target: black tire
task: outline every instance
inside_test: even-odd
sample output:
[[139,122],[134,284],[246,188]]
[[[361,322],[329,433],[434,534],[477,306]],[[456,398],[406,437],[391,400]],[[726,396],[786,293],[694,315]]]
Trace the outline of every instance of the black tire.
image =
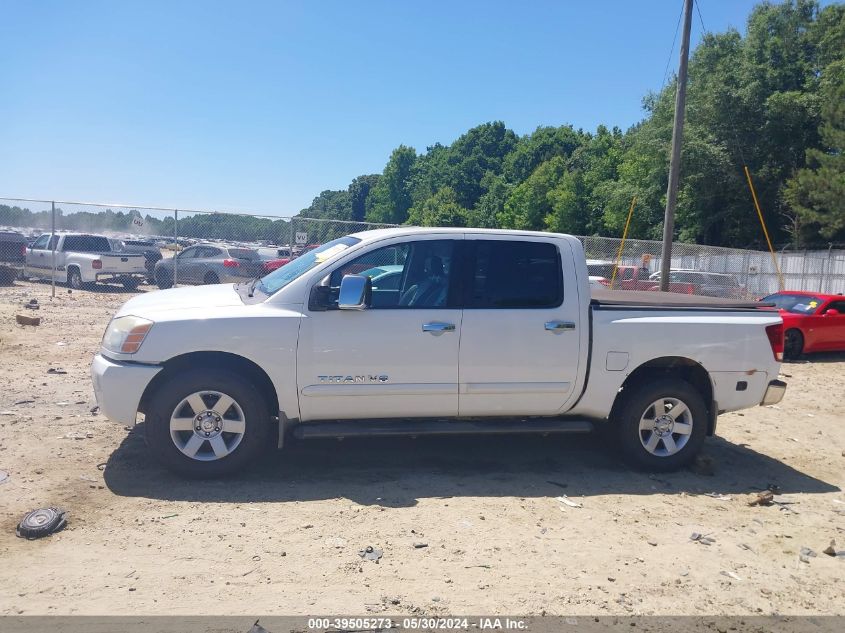
[[67,277],[67,283],[69,287],[78,290],[82,289],[84,285],[82,279],[81,274],[78,268],[73,267],[68,270]]
[[804,339],[802,332],[796,329],[790,329],[785,333],[784,342],[784,359],[792,360],[800,358],[803,353]]
[[136,291],[141,282],[137,279],[128,279],[121,282],[121,283],[125,290],[130,291]]
[[[158,461],[167,468],[183,476],[193,478],[214,478],[233,474],[257,462],[263,450],[267,447],[271,429],[271,418],[266,400],[248,379],[228,371],[215,369],[192,369],[174,376],[164,382],[150,399],[145,418],[147,444]],[[242,410],[244,419],[244,432],[239,444],[224,457],[207,461],[193,459],[182,452],[171,436],[170,419],[180,402],[191,394],[205,390],[222,392],[230,396]],[[206,455],[211,450],[210,441],[202,445]],[[179,438],[189,437],[194,431],[186,431],[186,435],[178,434]]]
[[[691,385],[683,380],[668,378],[662,378],[649,382],[640,382],[624,389],[615,407],[611,422],[616,428],[616,443],[626,461],[635,468],[656,472],[673,471],[690,463],[701,449],[707,433],[708,419],[707,407],[700,393]],[[663,416],[651,405],[662,399],[673,399],[687,406],[688,413],[679,413],[683,418],[680,422],[691,424],[691,433],[673,433],[674,423],[660,430],[640,430],[641,419],[654,413],[656,422],[658,417],[665,418],[671,410],[664,407]],[[653,453],[646,448],[654,433],[659,436]],[[676,447],[684,442],[677,452],[672,453],[667,441]],[[665,441],[660,436],[662,432],[668,437]]]
[[206,286],[207,285],[219,284],[219,278],[216,273],[212,272],[208,272],[204,277],[203,282]]
[[0,286],[13,285],[15,279],[18,273],[15,269],[9,268],[0,267]]
[[170,289],[173,285],[173,280],[172,275],[167,272],[163,270],[160,270],[155,272],[155,279],[157,286],[161,289]]

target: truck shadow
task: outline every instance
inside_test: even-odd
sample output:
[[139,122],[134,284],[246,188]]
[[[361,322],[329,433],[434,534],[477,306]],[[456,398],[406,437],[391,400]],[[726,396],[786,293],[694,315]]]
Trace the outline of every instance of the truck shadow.
[[821,493],[839,491],[838,487],[813,477],[745,445],[734,444],[718,437],[709,439],[703,453],[706,462],[712,463],[713,475],[697,474],[689,470],[662,474],[634,472],[604,447],[597,436],[554,437],[516,436],[397,438],[290,441],[282,451],[274,451],[252,470],[232,478],[202,482],[182,479],[164,470],[152,459],[143,440],[143,428],[138,426],[108,459],[104,474],[106,485],[116,495],[170,500],[216,502],[220,503],[312,501],[343,497],[361,504],[394,507],[414,506],[419,499],[462,496],[485,497],[541,497],[562,495],[585,496],[612,494],[637,494],[707,493],[740,494],[764,489],[771,484],[778,485],[783,493]]
[[784,366],[796,364],[837,363],[841,363],[845,362],[845,352],[819,352],[811,354],[805,354],[798,359],[785,361]]

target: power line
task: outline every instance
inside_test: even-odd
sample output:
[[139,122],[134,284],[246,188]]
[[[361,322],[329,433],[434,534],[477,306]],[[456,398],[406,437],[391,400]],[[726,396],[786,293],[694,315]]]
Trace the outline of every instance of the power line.
[[677,40],[677,36],[679,31],[683,14],[683,2],[681,2],[681,9],[679,13],[676,28],[667,61],[664,71],[663,80],[661,86],[661,92],[665,85],[668,77],[668,73],[674,51],[675,45]]

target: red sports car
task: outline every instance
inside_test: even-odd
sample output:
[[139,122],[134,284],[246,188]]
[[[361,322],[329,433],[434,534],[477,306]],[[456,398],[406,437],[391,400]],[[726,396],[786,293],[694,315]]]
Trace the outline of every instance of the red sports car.
[[785,343],[784,354],[785,358],[796,358],[805,353],[828,351],[845,351],[845,298],[842,294],[832,295],[800,291],[782,291],[763,298],[762,301],[776,304],[784,321]]

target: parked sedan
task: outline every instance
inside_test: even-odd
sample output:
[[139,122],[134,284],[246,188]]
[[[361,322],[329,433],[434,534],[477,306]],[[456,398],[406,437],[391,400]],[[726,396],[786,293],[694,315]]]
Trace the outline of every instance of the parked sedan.
[[764,297],[761,301],[774,304],[779,310],[784,323],[785,339],[784,357],[795,359],[805,353],[828,351],[845,351],[845,296],[813,293],[800,291],[783,291]]
[[219,244],[201,244],[187,248],[173,257],[160,260],[155,266],[155,280],[158,287],[164,289],[172,287],[175,277],[179,284],[194,284],[239,283],[263,274],[261,258],[255,249],[228,246]]

